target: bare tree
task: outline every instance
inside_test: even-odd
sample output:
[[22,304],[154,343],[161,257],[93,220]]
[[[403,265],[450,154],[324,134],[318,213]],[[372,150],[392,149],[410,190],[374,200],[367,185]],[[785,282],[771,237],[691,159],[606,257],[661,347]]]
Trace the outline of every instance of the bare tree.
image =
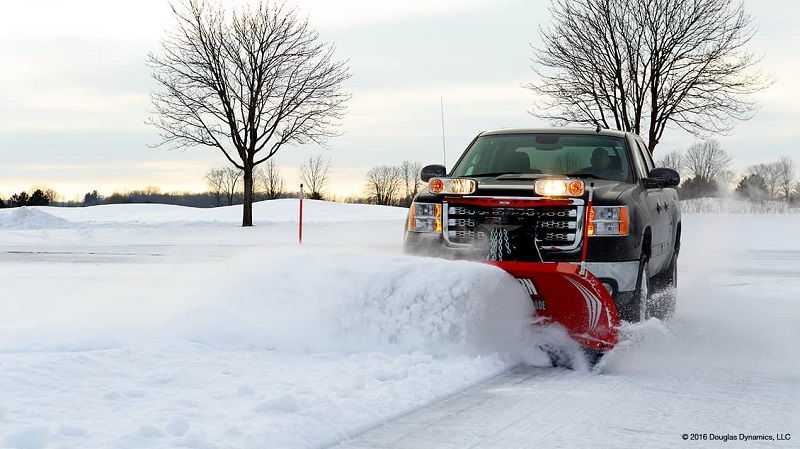
[[676,171],[680,172],[683,168],[683,154],[679,151],[675,150],[663,156],[657,163],[657,167],[663,167],[670,168]]
[[422,164],[418,162],[403,161],[399,168],[403,182],[404,192],[404,203],[410,204],[410,202],[417,194],[421,184],[420,173],[422,168]]
[[375,204],[382,205],[392,205],[396,204],[397,197],[402,188],[404,175],[401,167],[391,166],[379,166],[369,170],[367,174],[367,191],[370,198]]
[[783,195],[783,197],[787,202],[791,200],[795,177],[795,169],[793,160],[787,157],[783,157],[776,162],[777,167],[778,181],[779,189]]
[[716,180],[730,166],[732,159],[716,140],[708,140],[696,143],[688,149],[683,159],[686,170],[695,178],[707,182]]
[[541,32],[544,48],[534,50],[533,69],[538,79],[527,86],[543,98],[534,108],[533,114],[561,125],[575,123],[634,132],[647,139],[650,151],[654,151],[668,125],[673,125],[696,135],[723,132],[731,129],[733,121],[750,119],[755,108],[750,95],[766,87],[767,83],[753,71],[758,60],[746,49],[755,31],[751,18],[736,0],[552,0],[553,27]]
[[243,175],[243,171],[232,167],[226,167],[222,169],[222,189],[226,196],[228,201],[228,205],[233,205],[235,196],[239,189],[239,185]]
[[257,184],[260,184],[260,187],[268,199],[280,199],[285,192],[285,182],[274,160],[269,160],[264,164],[263,168],[257,170],[255,175]]
[[206,0],[182,0],[181,7],[172,7],[178,28],[165,38],[159,55],[150,54],[149,61],[160,90],[152,98],[156,115],[149,121],[160,130],[161,144],[176,147],[206,146],[220,150],[232,165],[243,172],[244,187],[243,226],[252,226],[253,174],[255,167],[271,158],[286,144],[322,143],[334,134],[349,96],[342,91],[342,83],[350,77],[346,63],[334,59],[334,47],[323,42],[304,19],[284,4],[266,0],[228,12]]
[[324,199],[323,195],[325,187],[328,181],[328,173],[330,166],[329,161],[323,158],[321,154],[316,156],[308,158],[303,164],[300,169],[300,175],[301,181],[310,192],[310,199]]
[[221,205],[221,200],[222,194],[224,190],[225,173],[224,169],[210,169],[205,176],[205,180],[210,193],[214,195],[217,206]]

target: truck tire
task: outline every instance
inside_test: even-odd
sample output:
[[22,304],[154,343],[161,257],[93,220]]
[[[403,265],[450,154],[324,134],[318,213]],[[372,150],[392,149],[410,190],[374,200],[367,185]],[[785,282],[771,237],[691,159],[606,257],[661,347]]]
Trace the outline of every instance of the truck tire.
[[648,255],[644,254],[640,257],[639,269],[639,273],[637,278],[635,290],[630,300],[626,304],[619,306],[619,315],[622,320],[630,322],[639,322],[648,319],[648,306],[651,295],[651,283],[648,264],[649,260]]
[[652,315],[658,319],[665,320],[671,318],[675,311],[677,299],[677,285],[678,279],[677,266],[678,254],[676,251],[673,255],[669,265],[665,270],[654,278],[654,293],[652,299]]

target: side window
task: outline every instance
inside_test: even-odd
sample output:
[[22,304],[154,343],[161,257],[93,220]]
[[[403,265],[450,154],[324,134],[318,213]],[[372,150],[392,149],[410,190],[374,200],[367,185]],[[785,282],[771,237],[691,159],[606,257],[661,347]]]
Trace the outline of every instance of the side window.
[[637,142],[640,152],[641,152],[647,167],[647,174],[655,168],[653,160],[651,155],[649,151],[641,140],[637,138]]
[[648,176],[649,172],[645,161],[642,155],[639,145],[638,141],[634,140],[634,144],[630,148],[630,152],[632,155],[634,164],[639,178],[644,178]]

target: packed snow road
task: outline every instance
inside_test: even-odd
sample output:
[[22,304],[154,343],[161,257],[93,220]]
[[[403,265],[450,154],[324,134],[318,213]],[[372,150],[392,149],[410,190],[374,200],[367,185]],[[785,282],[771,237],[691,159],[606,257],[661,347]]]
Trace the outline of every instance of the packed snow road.
[[[678,315],[668,323],[653,321],[625,329],[630,340],[607,358],[601,374],[539,368],[546,360],[535,348],[538,340],[560,336],[532,332],[526,322],[531,309],[517,283],[502,272],[481,265],[405,257],[399,254],[404,210],[310,202],[304,247],[296,248],[294,201],[258,203],[255,229],[238,229],[238,208],[204,210],[148,205],[63,209],[37,208],[0,212],[0,447],[19,448],[193,448],[436,447],[716,447],[733,444],[743,447],[795,447],[800,435],[800,367],[796,342],[800,339],[800,241],[790,238],[800,221],[797,215],[690,215],[685,217]],[[682,441],[682,434],[795,435],[792,441]]]

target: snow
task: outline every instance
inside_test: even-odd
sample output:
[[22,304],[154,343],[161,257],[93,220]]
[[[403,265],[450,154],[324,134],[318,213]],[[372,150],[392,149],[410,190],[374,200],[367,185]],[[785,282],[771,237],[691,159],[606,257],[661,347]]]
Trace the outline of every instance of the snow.
[[773,200],[751,201],[739,198],[734,195],[715,198],[710,197],[682,200],[680,203],[681,210],[685,213],[698,214],[775,214],[800,213],[800,208],[795,205],[790,205],[783,201]]
[[601,364],[601,374],[521,367],[488,382],[471,388],[446,401],[436,403],[340,445],[339,449],[381,448],[386,449],[472,447],[491,449],[515,447],[583,447],[626,448],[724,447],[723,440],[684,441],[681,435],[693,433],[723,435],[792,434],[790,441],[727,441],[736,447],[795,448],[800,424],[800,301],[800,240],[793,237],[800,222],[798,215],[684,215],[682,245],[679,268],[679,301],[675,317],[665,323],[654,319],[622,328],[625,340]]
[[0,447],[167,447],[302,448],[329,445],[358,431],[485,379],[523,360],[544,362],[530,329],[531,305],[520,285],[502,270],[481,264],[404,256],[399,250],[405,213],[403,209],[307,202],[308,224],[303,248],[296,246],[293,202],[256,205],[256,228],[239,229],[232,218],[239,208],[212,211],[151,205],[102,206],[84,209],[22,208],[24,220],[3,210],[5,228],[0,241],[9,251],[0,254],[0,370],[0,401],[6,409],[0,420]]
[[[254,229],[238,229],[240,208],[196,209],[156,205],[120,205],[75,209],[36,208],[0,210],[0,447],[19,448],[316,448],[341,443],[380,423],[396,439],[379,447],[435,447],[458,439],[485,447],[589,447],[677,447],[682,432],[798,432],[800,369],[796,342],[800,337],[800,242],[790,237],[800,223],[799,215],[687,215],[684,220],[678,310],[675,319],[664,323],[654,320],[625,328],[629,340],[604,361],[602,374],[535,368],[510,368],[544,363],[536,343],[559,337],[556,329],[534,333],[528,325],[531,311],[521,287],[504,272],[479,264],[403,256],[400,250],[405,210],[307,201],[307,225],[302,248],[296,245],[296,200],[281,200],[257,204]],[[466,388],[485,396],[456,395]],[[506,372],[486,385],[480,382]]]
[[65,220],[43,211],[39,208],[20,207],[19,208],[0,210],[0,229],[35,229],[58,228],[68,227],[69,223]]
[[[118,225],[122,224],[157,225],[168,223],[241,223],[241,206],[210,208],[192,208],[172,205],[156,204],[120,204],[116,205],[103,205],[85,208],[28,207],[0,210],[0,227],[17,228],[42,228],[66,222],[76,225]],[[362,220],[391,220],[405,214],[404,209],[393,207],[335,203],[313,200],[305,200],[304,221],[311,223],[326,222],[350,222]],[[298,217],[297,199],[280,199],[279,200],[256,202],[254,206],[254,223],[279,223],[296,222]]]

